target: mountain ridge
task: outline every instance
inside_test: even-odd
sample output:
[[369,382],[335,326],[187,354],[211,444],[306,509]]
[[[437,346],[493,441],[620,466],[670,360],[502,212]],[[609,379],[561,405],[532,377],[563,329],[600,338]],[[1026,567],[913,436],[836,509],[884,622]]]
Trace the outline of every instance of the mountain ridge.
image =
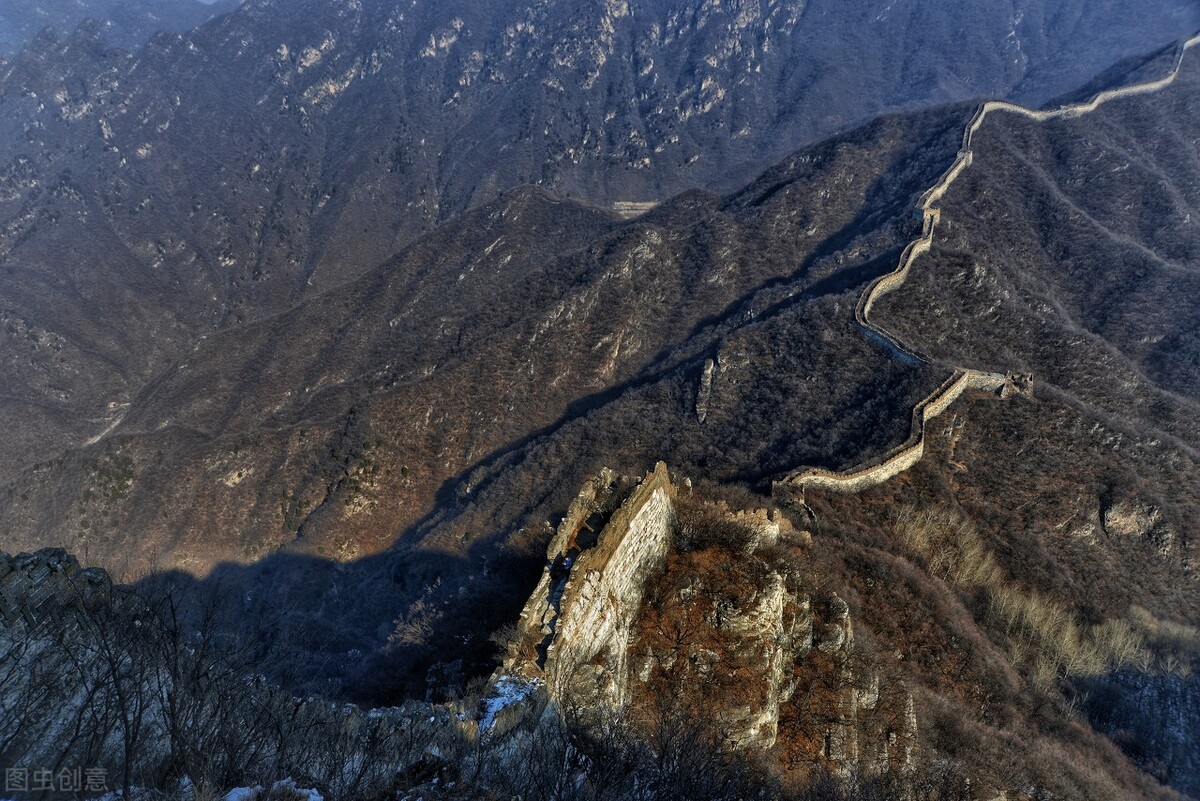
[[[1005,102],[965,103],[890,115],[798,150],[728,195],[692,189],[637,215],[525,186],[443,217],[440,193],[425,208],[442,224],[332,285],[279,294],[234,325],[196,326],[214,307],[186,308],[230,276],[216,268],[154,310],[168,340],[135,377],[128,362],[101,358],[132,393],[97,396],[86,443],[0,478],[0,525],[7,548],[34,548],[50,538],[152,591],[227,599],[229,622],[277,662],[271,698],[307,695],[428,711],[478,749],[434,761],[436,796],[471,796],[465,769],[494,743],[471,726],[508,730],[518,719],[517,694],[531,705],[515,741],[534,743],[526,769],[488,775],[495,788],[541,772],[588,792],[588,772],[540,741],[555,708],[492,671],[518,656],[535,684],[543,667],[566,713],[574,684],[630,704],[628,720],[668,733],[691,730],[663,704],[681,700],[729,741],[763,745],[766,771],[786,782],[878,770],[900,784],[956,797],[1165,798],[1200,788],[1188,732],[1200,719],[1200,626],[1196,398],[1200,396],[1196,214],[1200,201],[1194,120],[1200,82],[1193,37],[1104,73],[1108,86],[1061,109],[1031,110]],[[319,38],[271,57],[309,109],[339,109],[345,52]],[[4,316],[6,370],[21,375],[15,347],[52,361],[71,341],[17,311]],[[406,33],[420,59],[451,62],[473,19]],[[42,199],[28,184],[40,165],[15,160],[1,178],[0,205]],[[58,181],[42,224],[72,205],[106,214],[75,179]],[[568,52],[580,86],[603,79],[585,36]],[[39,229],[24,256],[71,254],[70,235]],[[186,277],[162,263],[120,291],[154,291]],[[96,125],[114,163],[149,159],[127,152],[103,113]],[[0,561],[0,571],[68,564],[60,551]],[[84,30],[75,45],[118,65],[127,58]],[[19,254],[0,268],[9,288],[38,271]],[[247,173],[303,171],[304,160],[240,165]],[[198,200],[196,229],[237,225],[233,210],[221,221]],[[65,389],[45,372],[23,402]],[[297,191],[297,209],[351,201]],[[376,221],[351,216],[340,236],[369,235]],[[605,3],[615,42],[629,7]],[[348,30],[364,24],[354,2],[339,3]],[[320,130],[321,165],[363,154],[330,151]],[[218,39],[240,29],[235,19],[201,33]],[[187,48],[183,38],[159,37],[149,49]],[[390,716],[336,712],[331,724]],[[132,349],[146,329],[112,334]],[[227,182],[227,208],[238,209],[238,182]],[[336,249],[318,224],[304,235]],[[54,291],[83,296],[62,274]],[[828,793],[885,790],[847,783]],[[373,117],[353,132],[370,140]],[[114,71],[92,84],[110,92]],[[275,6],[262,0],[241,21]]]
[[[1199,13],[1191,3],[1161,0],[1161,14],[1144,14],[1113,29],[1120,43],[1093,44],[1083,33],[1121,16],[1121,3],[1099,0],[1050,12],[1027,0],[1006,9],[983,3],[973,28],[964,7],[932,26],[925,6],[899,7],[875,17],[807,2],[702,4],[693,9],[658,1],[584,4],[576,15],[544,1],[517,8],[462,3],[406,8],[328,0],[296,7],[257,2],[182,36],[159,34],[137,53],[118,52],[94,31],[78,30],[62,42],[38,41],[0,69],[0,141],[13,158],[0,175],[0,293],[15,331],[30,331],[40,344],[34,352],[20,335],[5,339],[4,383],[20,390],[21,401],[0,416],[31,420],[0,463],[0,472],[53,457],[98,435],[113,422],[108,406],[127,403],[207,335],[273,314],[370,269],[422,234],[518,185],[534,183],[599,204],[659,200],[691,187],[730,192],[802,144],[881,112],[992,92],[1007,93],[1037,69],[1067,88],[1088,65],[1106,65],[1111,46],[1136,50],[1161,42]],[[966,65],[939,57],[901,59],[896,52],[949,53],[950,44],[981,54]],[[849,68],[871,77],[848,84]],[[1001,46],[996,30],[1016,37]]]
[[[942,198],[961,174],[970,167],[973,159],[972,139],[992,111],[1023,115],[1038,122],[1086,114],[1111,101],[1159,91],[1171,85],[1179,74],[1189,49],[1200,44],[1200,32],[1176,44],[1172,67],[1162,77],[1099,92],[1088,100],[1047,110],[1037,110],[1002,101],[988,101],[981,105],[964,132],[963,145],[954,163],[937,183],[922,196],[919,206],[924,221],[922,237],[908,244],[896,270],[873,281],[862,295],[855,311],[856,319],[863,328],[883,338],[902,353],[927,362],[933,361],[914,352],[893,334],[870,319],[870,312],[878,298],[901,289],[917,259],[930,251],[941,212],[933,204]],[[952,377],[914,409],[913,433],[906,442],[874,462],[842,473],[835,473],[817,468],[800,469],[773,483],[777,488],[798,487],[801,493],[809,485],[854,490],[886,481],[921,460],[925,444],[925,426],[929,420],[941,414],[965,391],[973,389],[1001,392],[1011,388],[1012,378],[955,365]],[[1027,380],[1019,391],[1032,392]]]

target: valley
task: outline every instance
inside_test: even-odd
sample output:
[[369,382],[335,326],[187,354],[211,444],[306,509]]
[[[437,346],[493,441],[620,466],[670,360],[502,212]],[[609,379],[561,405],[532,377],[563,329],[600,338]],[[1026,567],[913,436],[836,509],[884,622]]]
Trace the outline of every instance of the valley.
[[801,1],[408,4],[368,0],[255,0],[139,46],[92,25],[31,39],[0,64],[0,586],[0,756],[6,763],[89,761],[165,797],[285,798],[472,799],[1170,799],[1200,794],[1194,735],[1200,726],[1200,586],[1195,575],[1200,449],[1200,148],[1200,8],[1167,0],[1138,15],[1116,0],[932,8],[922,0],[876,10]]

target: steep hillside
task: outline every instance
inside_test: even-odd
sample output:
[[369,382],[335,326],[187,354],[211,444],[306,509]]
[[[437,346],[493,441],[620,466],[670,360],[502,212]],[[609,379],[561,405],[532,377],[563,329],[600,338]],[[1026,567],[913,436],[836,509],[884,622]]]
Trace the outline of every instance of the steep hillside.
[[1200,234],[1196,224],[1198,162],[1191,123],[1200,86],[1200,60],[1193,49],[1184,57],[1178,79],[1159,92],[1114,100],[1087,114],[1041,121],[1000,109],[988,116],[974,136],[974,160],[943,197],[941,219],[930,255],[915,267],[903,291],[882,298],[874,309],[878,319],[907,342],[945,362],[1034,371],[1042,382],[1096,417],[1135,434],[1149,434],[1193,454],[1200,443],[1196,424],[1200,390],[1195,322]]
[[73,32],[84,20],[90,20],[106,41],[129,50],[140,48],[156,31],[180,32],[189,30],[237,6],[233,0],[221,0],[211,4],[196,0],[8,0],[0,10],[0,59],[10,59],[37,36],[48,28],[61,36]]
[[[942,798],[1164,798],[1200,792],[1194,735],[1200,722],[1200,597],[1193,532],[1200,526],[1197,304],[1200,46],[1131,60],[1066,98],[1078,106],[1041,112],[993,101],[889,116],[796,152],[732,195],[689,190],[630,220],[606,209],[613,195],[585,202],[541,188],[473,187],[448,211],[453,179],[428,194],[424,220],[389,240],[396,256],[313,281],[322,255],[278,284],[266,268],[254,293],[207,294],[227,276],[214,267],[159,307],[139,300],[178,282],[164,260],[103,287],[130,317],[122,330],[86,304],[49,305],[34,283],[80,302],[80,281],[110,281],[102,271],[55,281],[22,255],[0,274],[11,295],[71,322],[76,340],[11,313],[1,334],[13,401],[70,420],[63,374],[107,400],[85,444],[28,465],[15,458],[0,493],[0,528],[13,551],[54,541],[145,582],[228,601],[224,614],[273,662],[254,675],[284,683],[283,709],[294,691],[381,704],[472,700],[446,717],[459,749],[429,756],[439,780],[475,775],[448,798],[490,789],[549,798],[597,787],[597,764],[650,757],[654,781],[681,793],[669,767],[691,749],[727,783],[707,797],[780,797],[822,775],[884,777],[894,793]],[[325,206],[344,204],[319,241],[336,244],[348,216],[374,211],[346,264],[370,255],[389,203],[344,198],[346,182],[311,204],[314,238]],[[12,241],[43,258],[80,253],[49,204]],[[463,6],[461,22],[434,31],[420,58],[450,63],[481,11]],[[587,92],[607,74],[596,51],[553,52]],[[367,72],[357,63],[346,82],[320,83],[310,108],[338,109]],[[15,160],[6,176],[13,202],[37,195],[39,162]],[[0,558],[0,581],[42,580],[42,557]],[[31,48],[10,68],[52,83],[58,57]],[[51,201],[104,212],[88,199],[87,179],[56,184]],[[84,30],[67,46],[118,64],[127,58]],[[300,52],[294,77],[342,57],[333,43]],[[9,427],[44,449],[48,428],[12,412]],[[638,14],[610,2],[601,30],[615,37]],[[642,738],[593,752],[595,728]],[[234,216],[216,224],[197,199],[195,226],[240,230]],[[139,351],[138,365],[102,354],[103,348]],[[348,3],[341,19],[361,20],[372,8]],[[483,72],[456,84],[464,105]],[[238,15],[195,35],[228,35]],[[154,331],[156,351],[139,344],[138,331]],[[104,373],[71,372],[93,357]],[[243,22],[271,5],[247,6]],[[105,118],[101,138],[119,141]]]
[[159,35],[134,55],[114,49],[100,30],[85,27],[62,41],[39,39],[0,70],[0,307],[7,330],[38,348],[5,364],[3,416],[26,421],[0,456],[0,476],[108,431],[125,406],[204,335],[284,311],[298,301],[362,275],[432,228],[519,185],[538,184],[597,205],[660,201],[694,186],[729,192],[798,147],[884,111],[991,94],[1037,101],[1067,89],[1116,60],[1161,46],[1200,25],[1200,10],[1185,0],[1156,0],[1153,9],[1116,0],[1092,0],[1066,6],[1041,2],[899,3],[872,14],[829,0],[761,2],[418,3],[261,0],[183,36]]
[[[997,538],[967,517],[985,510],[995,491],[1012,492],[994,466],[1013,459],[995,434],[1041,419],[1050,425],[1029,432],[1055,449],[1059,433],[1089,467],[1117,467],[1103,440],[1071,427],[1071,412],[1018,403],[959,405],[975,448],[936,447],[920,465],[883,489],[814,497],[805,509],[743,508],[769,500],[672,477],[663,463],[640,481],[604,470],[587,480],[550,539],[543,572],[517,623],[497,633],[503,660],[490,682],[458,687],[449,703],[415,701],[366,713],[348,705],[295,696],[245,674],[294,677],[295,664],[278,647],[329,636],[311,620],[290,618],[278,596],[270,618],[242,613],[243,591],[219,583],[193,616],[162,578],[144,583],[138,596],[58,551],[0,559],[0,697],[13,712],[0,722],[11,756],[55,760],[90,755],[122,784],[161,788],[173,798],[181,775],[201,775],[204,788],[275,782],[280,770],[336,799],[379,798],[400,791],[435,799],[477,799],[498,791],[530,798],[566,797],[612,801],[643,798],[647,784],[670,788],[673,799],[923,798],[942,801],[993,798],[1175,798],[1085,725],[1054,684],[1056,674],[1093,689],[1108,666],[1144,667],[1197,633],[1158,615],[1162,607],[1132,607],[1136,628],[1124,622],[1126,594],[1092,606],[1063,580],[1024,584],[1055,556],[1104,585],[1117,558],[1131,561],[1149,581],[1179,572],[1140,542],[1104,539],[1072,552],[1031,532]],[[1190,756],[1148,736],[1139,742],[1143,753],[1178,782]],[[397,646],[446,621],[417,615],[397,621]],[[442,663],[427,674],[430,694],[446,693],[461,667]],[[235,615],[234,632],[213,628],[220,609]],[[1125,693],[1114,713],[1138,710],[1138,694]],[[1166,711],[1187,725],[1195,710],[1172,703]],[[1009,608],[1043,610],[1045,616],[1005,619]],[[468,596],[487,584],[477,576],[457,594]],[[346,594],[361,595],[366,587],[347,576]],[[997,523],[1011,510],[993,502]]]
[[[947,370],[922,365],[884,340],[864,335],[852,313],[865,285],[892,269],[921,226],[910,210],[953,160],[973,109],[962,107],[883,120],[799,153],[739,193],[722,199],[690,192],[631,222],[535,191],[514,192],[433,233],[371,273],[275,317],[206,339],[130,405],[106,439],[32,468],[5,487],[4,524],[15,549],[56,541],[116,568],[175,567],[202,572],[221,559],[267,559],[253,571],[222,570],[232,580],[255,586],[248,603],[272,604],[285,591],[300,612],[319,609],[330,636],[318,646],[332,660],[314,672],[329,672],[368,694],[412,693],[430,665],[458,663],[464,678],[484,668],[490,655],[480,632],[500,625],[525,595],[544,521],[561,512],[574,488],[605,463],[635,472],[662,456],[684,474],[760,484],[801,465],[847,468],[897,445],[909,434],[909,410],[946,378]],[[390,624],[420,609],[448,621],[416,641],[396,646]],[[465,599],[455,593],[492,560],[507,564]],[[979,366],[1028,370],[1041,365],[1015,360]],[[910,280],[919,283],[936,251],[918,262]],[[1192,84],[1182,78],[1162,98],[1188,94]],[[891,300],[908,296],[909,284],[879,306],[888,324]],[[138,532],[139,550],[128,550],[128,531]],[[975,362],[940,354],[949,366]],[[360,589],[350,598],[340,590],[350,581]],[[902,336],[926,353],[919,334]],[[377,655],[364,664],[347,653]]]
[[[385,548],[431,514],[457,514],[455,507],[512,474],[524,489],[487,489],[482,520],[437,534],[442,539],[513,532],[541,502],[527,491],[563,493],[602,463],[640,465],[654,454],[724,479],[757,480],[806,461],[842,467],[907,435],[907,409],[942,378],[938,371],[912,367],[857,331],[850,311],[861,286],[892,266],[917,225],[906,211],[953,153],[971,109],[963,107],[887,119],[797,154],[738,194],[723,199],[690,192],[631,222],[530,190],[515,192],[434,233],[371,273],[283,314],[205,340],[124,410],[119,427],[91,447],[34,468],[5,488],[4,518],[16,548],[56,539],[115,568],[130,553],[120,531],[141,531],[138,556],[192,569],[290,547],[344,557]],[[879,377],[887,375],[894,388],[878,393]],[[533,456],[547,446],[560,456]]]
[[1145,436],[1134,437],[1099,423],[1057,396],[997,402],[966,399],[930,426],[927,455],[917,466],[881,485],[854,494],[811,488],[796,520],[813,532],[813,550],[837,561],[829,570],[851,610],[872,610],[871,618],[859,621],[860,635],[873,643],[875,654],[915,688],[923,738],[948,759],[969,764],[967,772],[998,791],[1041,790],[1063,798],[1129,798],[1150,796],[1149,788],[1121,790],[1105,782],[1130,770],[1091,730],[1107,735],[1154,779],[1194,796],[1197,786],[1194,740],[1200,708],[1195,702],[1194,668],[1200,655],[1200,585],[1182,542],[1200,519],[1200,496],[1190,478],[1197,466],[1190,456]]
[[[1200,654],[1200,585],[1196,582],[1194,537],[1200,508],[1193,477],[1197,455],[1195,354],[1191,344],[1197,240],[1194,110],[1200,83],[1200,62],[1193,49],[1182,54],[1172,81],[1153,82],[1064,114],[1038,114],[994,104],[977,117],[966,158],[939,195],[931,248],[915,260],[900,288],[874,298],[871,320],[909,345],[944,362],[987,369],[1033,370],[1039,396],[1010,405],[960,405],[926,431],[927,459],[895,480],[853,496],[807,491],[804,498],[811,520],[875,550],[904,552],[954,591],[1028,682],[1053,683],[1143,769],[1165,783],[1193,796],[1200,787],[1194,740],[1200,714],[1194,670]],[[1148,652],[1121,670],[1102,662],[1107,648],[1132,646],[1113,626],[1142,638]],[[863,605],[887,603],[868,580]],[[959,714],[946,713],[954,722],[946,745],[961,737]]]

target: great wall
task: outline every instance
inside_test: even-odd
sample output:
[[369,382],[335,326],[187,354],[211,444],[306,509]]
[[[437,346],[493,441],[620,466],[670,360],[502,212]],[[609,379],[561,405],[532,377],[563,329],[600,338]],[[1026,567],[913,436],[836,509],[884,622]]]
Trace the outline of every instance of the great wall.
[[[1039,122],[1082,116],[1113,100],[1157,92],[1172,84],[1178,75],[1188,50],[1200,42],[1200,33],[1177,45],[1172,67],[1165,76],[1155,80],[1100,92],[1088,101],[1048,110],[1033,110],[1007,101],[987,101],[980,106],[965,129],[962,144],[955,161],[934,186],[923,194],[918,207],[923,221],[921,236],[906,247],[895,270],[873,281],[860,298],[855,311],[856,320],[863,329],[901,354],[927,364],[934,362],[916,352],[893,334],[870,319],[870,313],[879,298],[900,288],[906,281],[917,259],[930,251],[942,211],[934,205],[944,197],[954,183],[974,161],[973,139],[991,112],[1010,112]],[[955,368],[951,377],[914,407],[911,434],[905,442],[865,465],[846,471],[832,471],[820,468],[801,468],[774,482],[773,492],[782,497],[803,493],[809,487],[848,492],[856,492],[882,483],[917,464],[924,455],[926,426],[969,389],[993,392],[1002,397],[1032,392],[1032,376],[990,373],[959,366]]]
[[[588,483],[568,510],[547,550],[547,564],[540,582],[526,604],[503,666],[495,673],[477,732],[498,732],[542,708],[548,699],[558,701],[570,697],[619,706],[628,701],[628,683],[639,670],[630,645],[649,576],[659,569],[673,542],[677,488],[661,463],[639,483],[604,470]],[[85,570],[63,551],[47,551],[15,557],[0,553],[0,633],[16,637],[61,620],[73,626],[73,612],[120,597],[132,608],[139,603],[99,570]],[[930,363],[869,317],[878,299],[904,285],[917,259],[930,251],[941,214],[936,205],[974,160],[973,139],[990,112],[1010,112],[1040,121],[1083,115],[1115,99],[1159,91],[1174,82],[1188,50],[1200,42],[1200,33],[1179,45],[1170,74],[1153,81],[1102,92],[1088,102],[1040,112],[1002,101],[986,101],[972,116],[955,162],[921,198],[922,234],[905,248],[896,270],[875,280],[862,295],[854,312],[860,327],[904,355]],[[904,443],[864,466],[841,473],[815,468],[797,470],[776,482],[775,489],[785,496],[810,487],[855,492],[881,483],[919,463],[925,452],[925,427],[968,391],[993,393],[1001,397],[1029,391],[1029,377],[985,372],[960,367],[912,411],[912,433]],[[788,598],[782,589],[768,594],[770,601],[745,617],[774,627],[764,641],[787,642],[789,654],[815,649],[833,654],[844,650],[852,639],[848,610],[842,602],[837,623],[823,637],[814,633],[812,607],[808,599]],[[863,755],[857,733],[860,714],[870,714],[878,703],[878,684],[874,688],[845,690],[841,720],[824,731],[826,756],[836,763],[853,764]],[[917,725],[912,698],[907,697],[896,733],[887,728],[878,750],[885,765],[889,748],[911,763]],[[752,715],[746,729],[761,744],[773,743],[778,717],[778,700],[790,691],[776,680],[769,696],[774,701]],[[779,521],[771,516],[742,513],[730,516],[759,531],[767,542],[779,537]],[[412,710],[381,711],[367,718],[397,728],[431,714],[424,705],[414,717]],[[331,730],[364,725],[365,718],[355,709],[327,711]],[[442,713],[436,724],[457,733],[466,719]],[[703,419],[706,396],[697,403],[697,414]],[[712,363],[706,366],[705,379],[711,381]],[[771,664],[784,662],[772,653]]]
[[[675,507],[679,493],[662,462],[637,485],[605,469],[586,484],[560,523],[547,548],[547,561],[541,580],[526,603],[503,664],[493,675],[481,731],[500,733],[556,704],[595,710],[624,707],[636,693],[630,689],[646,671],[635,630],[650,578],[661,572],[677,527]],[[862,329],[904,357],[933,364],[869,317],[878,298],[903,286],[917,259],[931,250],[941,211],[936,205],[974,159],[973,138],[991,111],[1012,111],[1040,120],[1083,114],[1115,98],[1155,91],[1173,82],[1187,50],[1200,40],[1199,34],[1180,46],[1171,74],[1152,82],[1101,93],[1088,102],[1051,111],[1031,111],[1010,103],[985,102],[968,123],[956,161],[921,198],[922,234],[905,248],[896,270],[873,281],[859,299],[854,315]],[[774,483],[773,492],[785,500],[814,487],[839,491],[858,491],[881,483],[919,463],[925,452],[927,425],[969,390],[1004,398],[1031,392],[1032,376],[994,373],[959,367],[912,411],[911,434],[905,442],[863,466],[842,473],[816,468],[799,469]],[[843,652],[852,638],[847,606],[834,596],[844,612],[830,639],[815,637],[811,599],[789,598],[779,585],[778,602],[745,614],[761,641],[788,644],[771,662],[793,662],[809,649]],[[873,710],[872,694],[858,692],[836,702],[842,718],[824,731],[825,756],[833,766],[859,762],[858,715]],[[780,703],[792,694],[785,681],[770,681],[766,706],[747,710],[734,740],[769,748],[776,740]],[[726,515],[755,533],[754,542],[776,542],[781,531],[778,518]],[[905,754],[901,764],[911,765],[917,725],[910,695],[904,715],[903,738],[892,742]],[[713,361],[705,364],[696,402],[696,416],[703,423],[711,388]],[[888,765],[888,745],[884,744],[882,766]]]
[[[661,462],[630,494],[619,490],[616,476],[605,470],[586,486],[565,516],[549,546],[543,578],[528,601],[503,666],[492,676],[490,709],[480,728],[500,728],[498,714],[507,707],[511,724],[547,703],[572,699],[587,706],[622,707],[630,696],[632,631],[645,594],[645,579],[659,569],[671,544],[676,490]],[[873,281],[860,297],[854,313],[860,327],[902,356],[927,364],[934,364],[870,318],[877,300],[903,286],[918,258],[930,252],[942,211],[936,206],[974,160],[974,138],[991,112],[1011,112],[1039,122],[1084,115],[1113,100],[1159,91],[1175,82],[1188,51],[1200,41],[1199,33],[1177,46],[1170,72],[1159,79],[1098,93],[1089,101],[1040,112],[1004,101],[983,102],[969,121],[955,162],[921,198],[922,234],[906,246],[895,270]],[[911,433],[905,442],[866,464],[844,472],[802,467],[773,483],[773,494],[787,501],[811,487],[852,493],[881,484],[917,464],[925,454],[927,426],[969,390],[1004,398],[1032,393],[1032,375],[991,373],[957,365],[943,384],[913,407]],[[857,731],[860,712],[870,713],[878,702],[878,681],[873,691],[853,690],[836,704],[842,718],[824,731],[825,755],[832,766],[860,765],[864,754]],[[814,635],[811,601],[794,605],[803,612],[773,632],[761,632],[765,641],[787,642],[793,660],[806,649],[848,650],[852,634],[848,606],[834,595],[843,613],[834,637],[823,642]],[[901,717],[900,738],[889,727],[884,745],[864,761],[881,771],[889,769],[892,748],[902,753],[901,770],[912,768],[918,725],[910,694]],[[779,702],[793,691],[776,682],[766,709],[752,710],[739,742],[771,747],[777,731]],[[709,360],[703,371],[695,409],[698,420],[705,421],[714,365]],[[779,522],[767,516],[747,522],[771,542],[779,537]]]
[[625,682],[613,678],[626,675],[629,638],[649,575],[658,568],[670,547],[674,516],[673,489],[665,463],[661,463],[623,500],[629,483],[606,469],[587,484],[568,511],[547,548],[547,565],[541,580],[521,612],[518,631],[502,673],[544,683],[552,698],[579,697],[610,699],[614,707],[625,703]]

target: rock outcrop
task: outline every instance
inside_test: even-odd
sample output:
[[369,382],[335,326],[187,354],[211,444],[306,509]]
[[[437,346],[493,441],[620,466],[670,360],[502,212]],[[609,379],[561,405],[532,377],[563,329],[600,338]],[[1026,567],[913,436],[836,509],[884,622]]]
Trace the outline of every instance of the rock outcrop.
[[905,689],[884,687],[879,676],[858,658],[849,605],[834,593],[826,602],[827,618],[820,627],[813,646],[826,661],[821,689],[825,697],[827,723],[821,732],[823,755],[827,768],[836,774],[847,775],[855,771],[866,773],[909,772],[915,769],[918,740],[918,728],[913,697]]
[[623,482],[609,470],[589,482],[569,510],[548,547],[548,561],[543,576],[521,614],[519,632],[504,666],[504,673],[545,684],[551,698],[572,698],[620,706],[627,701],[627,657],[631,631],[641,605],[646,582],[658,569],[670,545],[673,528],[673,489],[665,463],[661,463],[617,506]]
[[[694,496],[689,483],[675,488],[663,463],[635,486],[606,469],[585,485],[548,545],[546,570],[523,611],[506,659],[492,680],[481,728],[497,735],[548,709],[566,710],[585,721],[609,711],[650,730],[700,713],[726,743],[741,749],[808,748],[800,759],[836,771],[907,769],[914,764],[917,735],[912,699],[901,689],[888,687],[858,655],[848,605],[833,592],[812,597],[793,562],[810,540],[777,511],[739,510]],[[805,730],[781,732],[784,720]]]
[[697,392],[697,397],[695,410],[698,421],[703,423],[707,417],[708,405],[711,394],[713,377],[715,369],[715,362],[711,359],[706,359]]
[[64,617],[63,610],[79,609],[113,601],[113,583],[106,572],[97,568],[83,569],[74,556],[61,549],[44,549],[32,554],[24,553],[14,557],[0,551],[0,623],[9,634],[34,629],[51,618]]

